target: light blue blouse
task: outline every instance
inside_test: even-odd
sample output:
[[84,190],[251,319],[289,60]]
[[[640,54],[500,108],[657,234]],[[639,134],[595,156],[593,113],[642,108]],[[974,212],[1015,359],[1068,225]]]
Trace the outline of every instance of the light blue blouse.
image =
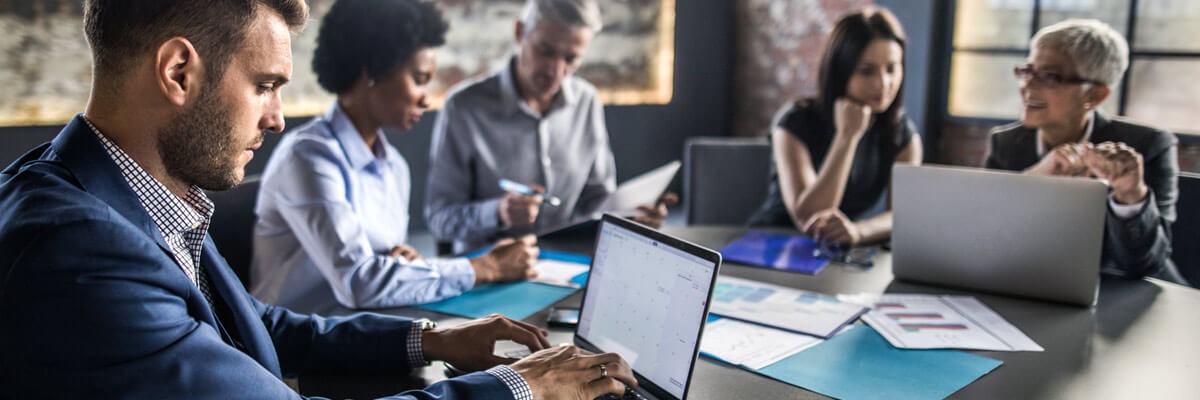
[[341,306],[351,308],[384,308],[431,302],[457,295],[474,287],[475,273],[466,259],[409,261],[387,255],[392,247],[405,243],[409,219],[410,173],[406,160],[387,142],[382,130],[375,132],[379,140],[370,149],[336,101],[325,114],[286,134],[272,154],[263,175],[256,210],[258,218],[254,231],[254,256],[252,268],[252,294],[266,302],[284,306],[299,312],[324,313]]

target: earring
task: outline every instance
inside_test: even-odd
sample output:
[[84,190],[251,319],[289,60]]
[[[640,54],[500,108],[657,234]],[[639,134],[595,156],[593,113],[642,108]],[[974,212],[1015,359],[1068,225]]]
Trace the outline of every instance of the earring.
[[368,82],[368,87],[374,88],[373,87],[375,86],[375,82],[373,79],[369,79]]

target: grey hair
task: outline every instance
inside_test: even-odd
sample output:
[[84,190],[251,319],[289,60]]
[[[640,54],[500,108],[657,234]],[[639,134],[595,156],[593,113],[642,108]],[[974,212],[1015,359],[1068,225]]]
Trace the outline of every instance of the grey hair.
[[1056,50],[1073,60],[1077,66],[1077,72],[1082,78],[1105,82],[1110,86],[1117,86],[1129,65],[1129,52],[1126,40],[1123,36],[1108,25],[1096,19],[1070,19],[1046,27],[1038,31],[1031,40],[1031,47]]
[[603,26],[598,6],[595,0],[527,0],[521,15],[521,21],[525,32],[532,32],[541,23],[548,23],[555,26],[571,29],[580,28],[590,28],[593,34],[599,33]]

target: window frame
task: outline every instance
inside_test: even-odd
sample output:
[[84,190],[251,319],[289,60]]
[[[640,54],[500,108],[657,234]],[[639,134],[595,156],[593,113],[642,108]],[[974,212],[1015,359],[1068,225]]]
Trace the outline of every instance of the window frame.
[[[954,36],[957,24],[957,16],[958,0],[944,2],[941,14],[943,33],[940,41],[941,67],[943,72],[938,82],[941,86],[935,93],[939,93],[940,104],[933,108],[939,114],[942,127],[947,121],[962,124],[989,124],[998,126],[1014,121],[1010,119],[965,115],[955,115],[950,112],[952,60],[953,56],[961,52],[986,55],[1028,55],[1028,43],[1020,48],[992,46],[967,46],[959,47],[955,45]],[[1117,115],[1126,116],[1130,89],[1136,87],[1138,83],[1131,80],[1131,69],[1135,60],[1152,58],[1158,60],[1187,60],[1200,62],[1200,51],[1176,51],[1138,50],[1135,46],[1138,12],[1141,0],[1128,0],[1128,12],[1124,27],[1125,31],[1124,35],[1129,46],[1129,57],[1130,67],[1124,72],[1117,97]],[[1044,0],[1033,0],[1033,8],[1028,37],[1032,37],[1040,28]],[[1200,130],[1191,133],[1175,132],[1181,143],[1200,143]],[[1200,118],[1196,124],[1200,128]]]

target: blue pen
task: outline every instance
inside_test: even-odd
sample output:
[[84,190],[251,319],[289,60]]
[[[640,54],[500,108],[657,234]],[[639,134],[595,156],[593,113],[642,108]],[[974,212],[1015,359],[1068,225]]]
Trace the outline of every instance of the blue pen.
[[549,196],[545,194],[536,192],[531,188],[526,185],[506,179],[500,179],[499,183],[499,187],[503,190],[507,192],[523,195],[541,197],[543,201],[551,206],[556,207],[561,204],[561,200],[555,196]]

